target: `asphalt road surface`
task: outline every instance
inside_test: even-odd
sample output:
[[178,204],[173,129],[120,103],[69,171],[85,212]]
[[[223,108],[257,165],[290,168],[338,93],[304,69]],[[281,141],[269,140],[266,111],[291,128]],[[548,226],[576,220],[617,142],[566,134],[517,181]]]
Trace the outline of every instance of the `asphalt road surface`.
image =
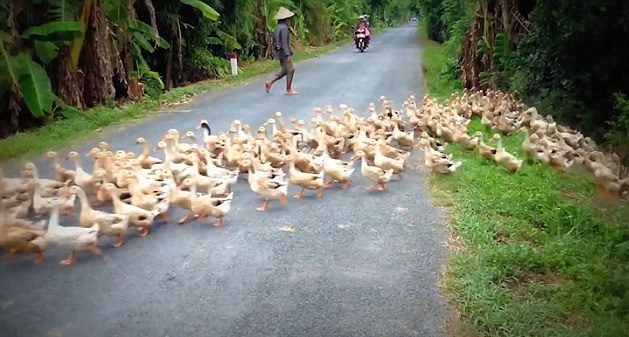
[[[211,218],[206,223],[192,222],[183,226],[157,223],[148,238],[140,238],[131,230],[126,245],[120,249],[109,248],[113,240],[102,237],[103,256],[80,251],[77,263],[69,268],[57,264],[67,253],[57,248],[47,251],[44,266],[32,266],[32,256],[0,262],[0,335],[16,337],[104,337],[127,336],[137,337],[352,336],[439,336],[447,311],[437,286],[444,256],[442,218],[432,204],[423,171],[415,169],[407,171],[402,181],[392,181],[387,192],[364,192],[369,185],[357,170],[349,190],[327,189],[322,199],[316,199],[311,191],[301,200],[290,199],[287,210],[272,202],[269,213],[256,212],[262,201],[243,181],[236,186],[232,210],[221,229],[213,227]],[[257,128],[276,111],[282,111],[287,118],[310,119],[315,106],[347,104],[365,115],[367,106],[384,94],[398,105],[413,92],[420,99],[424,92],[420,65],[420,46],[416,25],[407,25],[376,36],[363,55],[349,45],[324,56],[297,64],[294,84],[300,96],[284,96],[284,82],[278,82],[269,96],[264,92],[263,77],[241,87],[204,95],[172,112],[159,114],[154,118],[114,132],[105,138],[115,149],[140,151],[134,141],[143,135],[152,145],[170,128],[193,131],[200,119],[208,119],[215,131],[224,131],[235,117]],[[51,164],[38,162],[41,177],[52,177]],[[101,138],[78,148],[83,154]],[[173,208],[170,218],[177,219],[184,212]],[[295,233],[279,231],[282,226],[294,226]],[[13,172],[23,163],[13,163],[6,171]],[[62,218],[64,226],[74,223],[72,218]],[[298,192],[291,186],[289,194]]]

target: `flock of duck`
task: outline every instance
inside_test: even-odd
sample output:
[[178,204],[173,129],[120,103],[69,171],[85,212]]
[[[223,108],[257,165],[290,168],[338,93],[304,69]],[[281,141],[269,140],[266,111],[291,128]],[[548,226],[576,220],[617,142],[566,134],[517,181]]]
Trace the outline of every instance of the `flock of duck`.
[[[520,148],[532,162],[546,164],[559,172],[564,172],[569,169],[581,166],[591,173],[599,191],[625,200],[629,199],[629,178],[623,176],[624,168],[618,155],[614,153],[604,153],[594,141],[576,130],[557,124],[550,115],[540,116],[535,107],[527,107],[513,95],[493,90],[472,92],[465,90],[459,95],[455,94],[441,104],[436,100],[426,95],[423,100],[423,108],[418,115],[409,114],[409,120],[421,134],[420,144],[426,144],[424,148],[431,149],[427,145],[442,149],[443,145],[439,141],[458,143],[462,148],[476,151],[486,159],[502,166],[510,173],[516,173],[522,166],[525,161],[504,149],[501,138],[521,131],[525,136]],[[478,131],[469,136],[468,125],[473,118],[479,118],[486,131],[494,134],[489,138],[496,142],[496,147],[484,143],[484,131]]]
[[[577,132],[555,124],[550,117],[540,118],[534,108],[528,109],[511,96],[495,91],[471,93],[467,91],[440,104],[426,95],[420,108],[412,95],[405,101],[402,110],[394,110],[390,100],[381,96],[379,113],[374,102],[368,105],[368,116],[362,118],[349,106],[315,108],[310,128],[304,120],[291,119],[286,124],[282,113],[277,112],[253,133],[251,126],[234,119],[227,132],[214,135],[207,120],[201,120],[196,129],[203,130],[203,141],[199,143],[194,130],[183,133],[171,128],[156,145],[154,152],[163,152],[162,158],[153,157],[146,139],[138,138],[136,142],[144,147],[141,153],[110,149],[109,143],[101,142],[85,155],[93,160],[93,171],[82,169],[81,154],[75,151],[68,152],[66,159],[74,161],[74,169],[66,169],[58,153],[51,151],[44,156],[54,164],[54,179],[39,178],[37,166],[31,162],[24,164],[19,178],[5,178],[0,169],[0,243],[8,252],[5,258],[12,259],[22,254],[35,254],[34,264],[43,264],[45,251],[54,245],[69,249],[69,256],[59,263],[66,265],[74,264],[77,250],[89,250],[95,254],[102,254],[97,241],[101,235],[116,238],[115,248],[123,247],[129,227],[135,228],[140,236],[146,237],[156,218],[168,222],[170,207],[180,207],[188,212],[176,222],[181,225],[193,218],[202,221],[209,217],[216,219],[215,226],[221,226],[225,217],[230,211],[233,198],[232,188],[243,172],[251,190],[265,200],[258,211],[267,211],[272,200],[286,206],[289,182],[300,189],[294,198],[299,200],[308,189],[321,197],[325,188],[337,183],[347,190],[355,168],[354,161],[360,160],[360,174],[373,183],[367,190],[385,191],[394,175],[401,179],[411,152],[415,148],[423,149],[425,166],[436,174],[454,173],[463,163],[453,161],[451,154],[445,153],[444,141],[456,143],[467,149],[476,150],[486,158],[502,165],[510,172],[516,172],[524,162],[502,148],[501,137],[520,130],[527,135],[521,148],[533,159],[563,170],[580,162],[592,171],[599,185],[607,191],[627,196],[629,185],[614,173],[613,158],[598,151],[593,141]],[[468,123],[477,115],[488,130],[499,130],[492,138],[498,142],[495,148],[484,143],[482,131],[468,136]],[[74,216],[77,199],[80,205],[79,226],[63,226],[61,214]],[[96,208],[106,204],[114,206],[111,213]],[[351,160],[342,160],[343,155],[350,153]]]

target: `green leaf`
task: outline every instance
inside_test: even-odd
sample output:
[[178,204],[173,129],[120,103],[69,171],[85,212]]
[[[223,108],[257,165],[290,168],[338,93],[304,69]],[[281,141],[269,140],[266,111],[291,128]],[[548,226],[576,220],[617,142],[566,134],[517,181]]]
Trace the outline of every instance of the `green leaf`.
[[20,66],[19,79],[19,86],[25,103],[32,115],[39,118],[52,111],[53,106],[55,99],[50,79],[42,66],[32,60],[32,59],[27,53],[21,53],[16,57]]
[[159,37],[158,41],[158,45],[162,48],[164,49],[168,49],[170,46],[170,45],[164,38],[160,37]]
[[214,9],[202,1],[200,0],[181,0],[181,3],[186,4],[197,9],[202,12],[203,16],[208,19],[213,21],[217,21],[220,16],[220,14]]
[[106,13],[107,18],[108,18],[115,23],[124,27],[126,27],[127,19],[129,15],[128,6],[128,0],[104,0],[104,6]]
[[52,21],[69,21],[73,20],[77,10],[77,6],[79,2],[74,0],[56,0],[52,1],[49,1],[49,10]]
[[72,119],[77,118],[80,116],[80,110],[76,107],[68,105],[64,105],[60,110],[59,113],[64,117],[68,119]]
[[49,63],[56,58],[59,52],[59,47],[53,43],[48,41],[44,41],[36,40],[34,44],[36,54],[41,61],[45,63]]
[[4,31],[0,31],[0,82],[7,81],[13,84],[18,82],[19,69],[19,65],[16,58],[8,53],[4,45],[6,38]]
[[41,25],[28,28],[22,35],[22,38],[26,39],[31,38],[48,41],[58,42],[71,41],[83,36],[82,28],[80,23],[76,21],[57,21],[55,22],[51,22]]
[[135,32],[131,35],[133,35],[133,43],[136,44],[143,49],[151,53],[155,50],[149,41],[150,40],[147,40],[145,36],[138,32]]

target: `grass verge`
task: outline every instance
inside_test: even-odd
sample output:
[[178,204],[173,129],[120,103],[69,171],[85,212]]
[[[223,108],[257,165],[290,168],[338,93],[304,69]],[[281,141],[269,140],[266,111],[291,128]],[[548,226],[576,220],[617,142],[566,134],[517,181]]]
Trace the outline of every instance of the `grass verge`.
[[[450,244],[454,251],[448,261],[444,287],[459,317],[448,326],[454,336],[571,336],[629,336],[629,207],[625,204],[602,199],[597,195],[589,174],[576,169],[565,174],[559,174],[545,166],[525,162],[521,170],[514,175],[474,153],[462,150],[458,145],[448,145],[448,151],[465,163],[454,175],[431,178],[436,201],[448,210],[452,237]],[[429,94],[442,98],[448,97],[456,85],[439,75],[445,57],[437,44],[433,43],[422,51]],[[504,146],[519,157],[525,157],[519,148],[524,136],[517,134],[510,137],[503,137]],[[470,132],[484,129],[478,121],[470,123]]]
[[[157,97],[147,97],[139,101],[122,105],[100,106],[87,110],[80,117],[72,119],[61,119],[50,123],[40,128],[18,133],[10,137],[0,140],[0,161],[23,158],[42,153],[48,150],[57,150],[92,138],[97,134],[106,131],[107,127],[138,121],[151,115],[152,112],[167,104],[180,102],[186,98],[212,90],[220,89],[239,85],[252,78],[276,70],[277,65],[275,60],[262,60],[250,64],[242,65],[237,76],[229,77],[225,79],[201,82],[173,89],[163,93]],[[296,62],[320,56],[348,43],[349,38],[326,46],[314,48],[310,47],[295,53],[294,58]],[[377,32],[384,29],[376,29]]]

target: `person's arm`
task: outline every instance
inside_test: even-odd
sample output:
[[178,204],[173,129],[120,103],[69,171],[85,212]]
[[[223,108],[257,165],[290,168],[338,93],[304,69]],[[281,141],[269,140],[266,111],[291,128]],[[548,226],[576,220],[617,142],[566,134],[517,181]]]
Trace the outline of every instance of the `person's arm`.
[[288,58],[291,57],[291,53],[289,40],[289,36],[290,32],[287,26],[283,26],[281,31],[280,34],[281,39],[280,39],[283,52],[283,55]]

